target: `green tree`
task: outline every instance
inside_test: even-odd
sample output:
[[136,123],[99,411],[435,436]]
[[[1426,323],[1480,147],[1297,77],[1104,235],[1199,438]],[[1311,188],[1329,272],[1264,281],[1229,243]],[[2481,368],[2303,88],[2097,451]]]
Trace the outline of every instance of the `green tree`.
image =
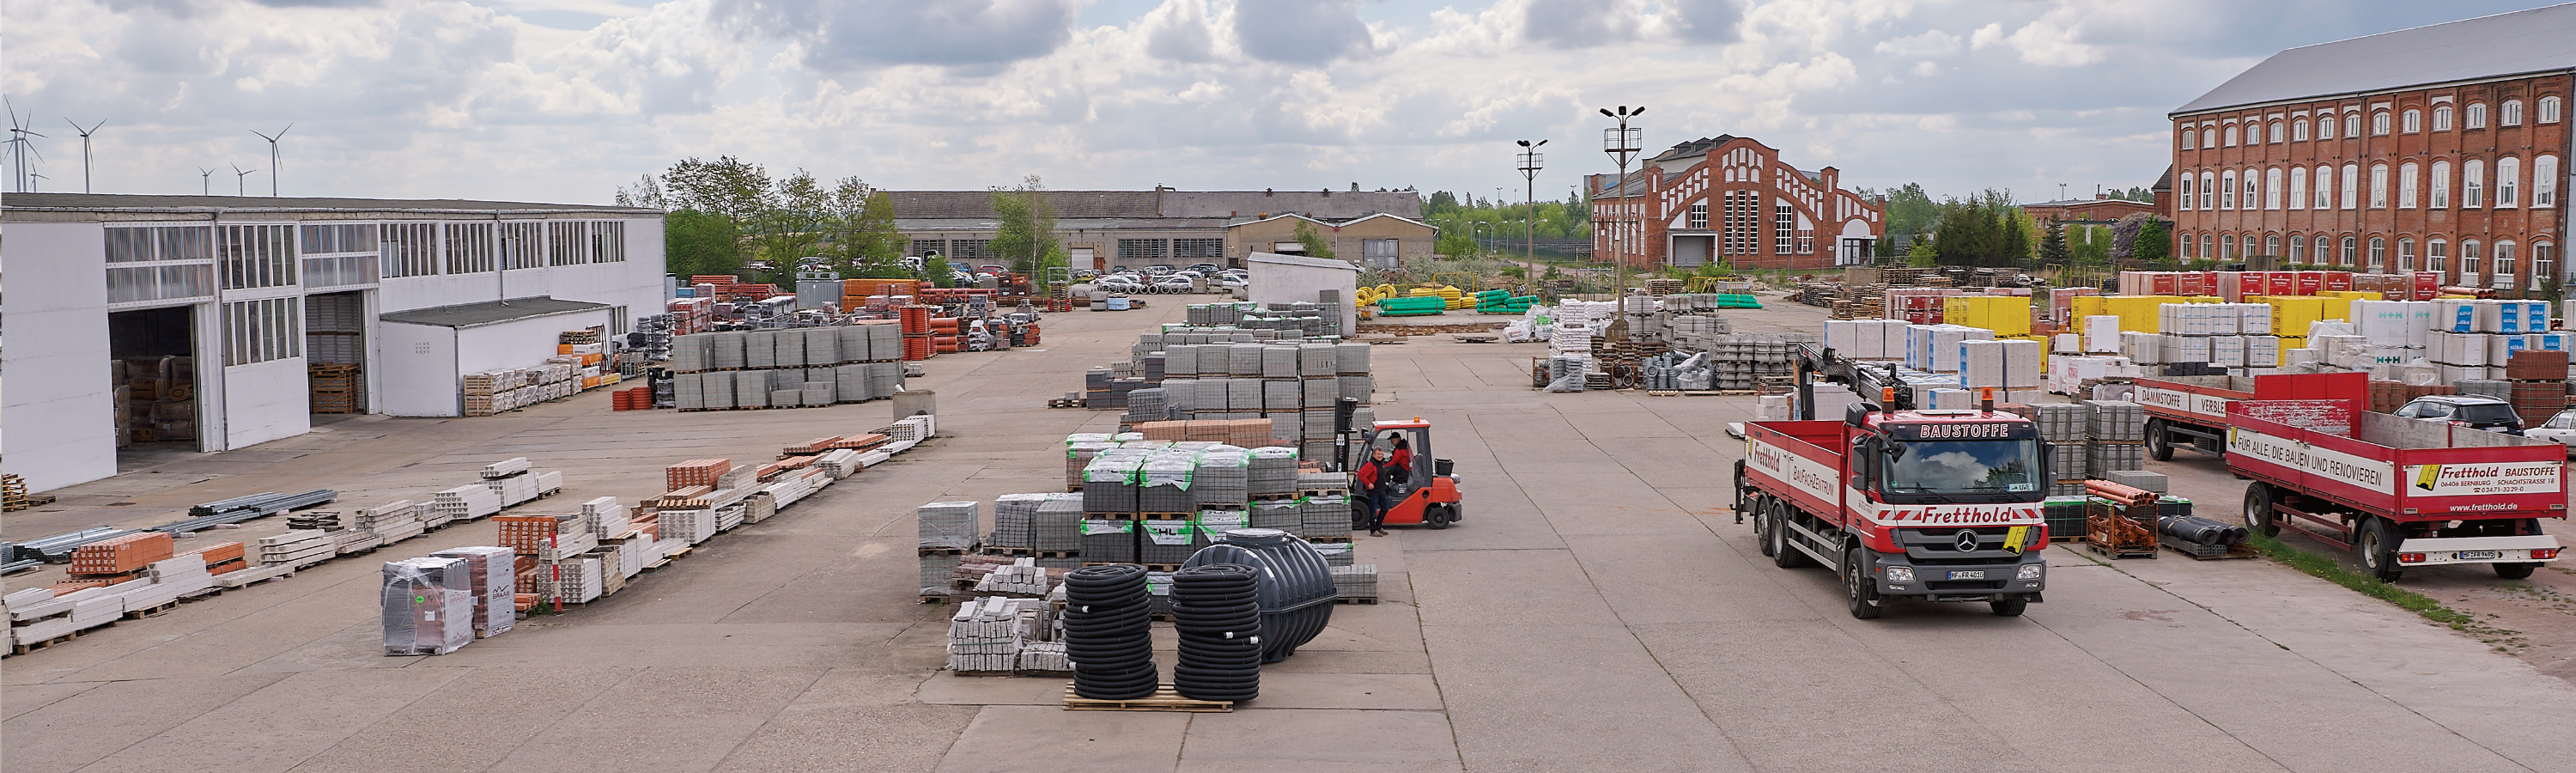
[[881,191],[868,193],[858,215],[846,231],[846,254],[855,271],[854,275],[865,278],[900,278],[907,275],[899,262],[909,247],[909,238],[901,233],[895,224],[893,203],[889,194]]
[[1456,211],[1461,208],[1455,195],[1446,191],[1436,191],[1429,197],[1424,207],[1423,212],[1426,217],[1436,216]]
[[759,208],[751,219],[758,259],[768,264],[769,282],[792,287],[800,259],[814,257],[827,232],[832,196],[809,171],[799,169],[795,175],[779,181],[763,193]]
[[1452,229],[1442,229],[1433,249],[1436,253],[1454,258],[1463,258],[1475,256],[1479,253],[1479,249],[1473,238],[1462,232]]
[[2163,220],[2153,216],[2147,216],[2140,228],[2131,252],[2132,260],[2153,264],[2165,262],[2171,256],[2171,238]]
[[2062,223],[2053,218],[2049,222],[2039,245],[2038,260],[2040,264],[2063,266],[2069,264],[2072,256],[2068,241],[2066,230]]
[[956,286],[955,271],[944,257],[933,255],[928,257],[923,261],[924,272],[936,286],[944,288]]
[[1045,267],[1066,265],[1064,249],[1056,235],[1056,211],[1038,176],[1030,175],[1016,188],[992,190],[992,202],[999,219],[996,234],[990,245],[991,254],[1008,260],[1012,270],[1043,278]]
[[1889,234],[1923,234],[1937,229],[1946,210],[1941,204],[1936,204],[1919,183],[1907,183],[1889,191],[1886,195],[1885,211]]
[[732,221],[717,215],[693,209],[681,209],[670,212],[665,218],[666,264],[668,272],[684,279],[694,275],[735,275],[741,270],[741,241],[739,232]]
[[1311,223],[1301,220],[1297,223],[1294,233],[1295,239],[1302,245],[1306,256],[1329,259],[1335,258],[1335,253],[1331,248],[1327,239],[1313,228]]

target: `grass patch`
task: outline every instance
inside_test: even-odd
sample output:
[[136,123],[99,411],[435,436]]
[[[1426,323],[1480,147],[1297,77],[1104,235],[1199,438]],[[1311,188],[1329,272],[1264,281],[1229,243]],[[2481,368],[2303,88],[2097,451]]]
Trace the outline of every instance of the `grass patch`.
[[2490,634],[2496,632],[2480,623],[2473,615],[2449,608],[2433,598],[2381,581],[2363,572],[2349,568],[2336,558],[2295,548],[2278,539],[2257,534],[2250,535],[2251,541],[2264,555],[2311,575],[2334,582],[2362,594],[2383,600],[2432,621],[2465,632]]

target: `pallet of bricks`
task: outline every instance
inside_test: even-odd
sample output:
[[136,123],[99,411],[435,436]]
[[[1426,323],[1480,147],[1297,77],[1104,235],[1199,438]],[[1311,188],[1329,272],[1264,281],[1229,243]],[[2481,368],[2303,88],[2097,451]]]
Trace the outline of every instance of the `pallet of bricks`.
[[866,321],[844,326],[752,331],[721,331],[673,338],[671,362],[674,404],[683,411],[807,407],[883,399],[902,391],[904,339],[897,321]]
[[[1284,444],[1314,452],[1329,444],[1334,406],[1345,397],[1365,406],[1373,400],[1369,345],[1275,337],[1288,331],[1177,328],[1141,336],[1133,349],[1133,362],[1108,369],[1094,369],[1086,378],[1087,407],[1125,409],[1124,423],[1140,431],[1153,424],[1157,433],[1231,431],[1259,425],[1274,433],[1269,439],[1231,437],[1218,439],[1238,446]],[[1167,421],[1236,422],[1227,429],[1161,427]]]
[[241,543],[224,543],[172,555],[168,533],[145,532],[83,546],[72,554],[74,578],[50,587],[20,589],[0,599],[0,616],[9,620],[9,654],[20,654],[76,638],[85,630],[112,624],[121,618],[138,618],[161,614],[182,601],[215,591],[217,573],[238,573],[243,569]]
[[575,378],[580,369],[571,358],[557,357],[539,365],[523,368],[500,369],[464,375],[462,379],[464,414],[468,416],[487,416],[519,409],[531,405],[570,396],[579,390],[579,383]]
[[1996,409],[2029,419],[2036,425],[2041,439],[2048,447],[2051,463],[2047,478],[2047,494],[2052,497],[2081,497],[2084,493],[2083,482],[2086,477],[2090,456],[2088,447],[2091,408],[2083,404],[2047,403],[2037,404],[1999,403]]
[[2142,406],[2134,402],[2106,400],[2085,400],[2082,404],[2086,412],[2085,443],[2085,478],[2100,479],[2113,472],[2139,471],[2144,469],[2144,431],[2145,417]]
[[2568,405],[2569,352],[2564,351],[2524,350],[2511,353],[2504,371],[2509,381],[2510,399],[2525,428],[2541,427]]

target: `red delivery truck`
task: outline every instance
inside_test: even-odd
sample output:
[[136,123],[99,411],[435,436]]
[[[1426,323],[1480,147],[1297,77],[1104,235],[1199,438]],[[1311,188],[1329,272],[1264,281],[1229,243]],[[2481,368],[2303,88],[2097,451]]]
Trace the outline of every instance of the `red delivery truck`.
[[2508,580],[2528,577],[2541,564],[2558,559],[2559,542],[2541,530],[2540,519],[2567,517],[2566,452],[2562,445],[2445,422],[2413,419],[2362,410],[2362,400],[2239,400],[2228,405],[2227,466],[2250,480],[2244,498],[2244,521],[2248,529],[2275,536],[2286,526],[2355,553],[2362,565],[2383,581],[2397,581],[2408,567],[2486,563]]

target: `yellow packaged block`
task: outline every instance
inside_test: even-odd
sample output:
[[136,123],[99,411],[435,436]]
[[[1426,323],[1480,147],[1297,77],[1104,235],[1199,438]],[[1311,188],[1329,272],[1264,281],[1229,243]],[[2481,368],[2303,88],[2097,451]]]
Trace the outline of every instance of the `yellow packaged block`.
[[1944,299],[1944,323],[1989,329],[1998,337],[2014,337],[2027,336],[2030,332],[2030,298],[2021,296],[1954,296]]
[[[2335,318],[2325,316],[2329,299],[2310,296],[2249,296],[2245,301],[2264,303],[2272,307],[2272,321],[2274,334],[2288,336],[2293,335],[2304,337],[2312,322]],[[2342,300],[2345,311],[2349,309],[2349,300]]]

